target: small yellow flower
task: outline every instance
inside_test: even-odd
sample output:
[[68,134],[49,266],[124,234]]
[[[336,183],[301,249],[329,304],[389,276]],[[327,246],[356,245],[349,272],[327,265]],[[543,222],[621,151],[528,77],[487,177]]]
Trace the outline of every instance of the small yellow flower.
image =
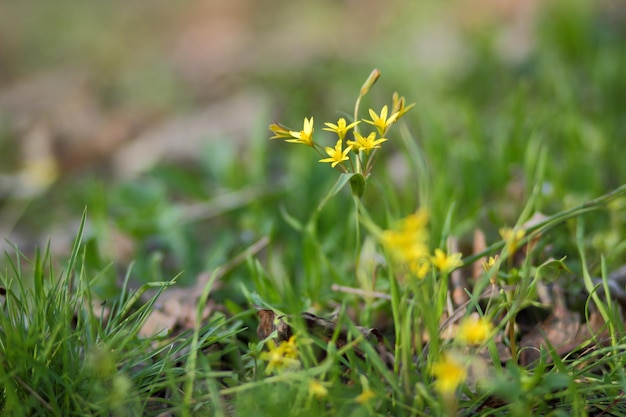
[[463,265],[461,260],[462,254],[460,253],[456,253],[451,255],[447,255],[443,250],[436,248],[434,254],[434,255],[431,259],[432,264],[443,273],[448,273],[457,268]]
[[268,374],[274,372],[279,372],[285,369],[297,368],[300,364],[299,360],[297,360],[298,354],[295,342],[295,336],[292,336],[288,341],[284,341],[277,347],[272,339],[268,341],[268,351],[261,353],[260,358],[268,362],[265,372]]
[[413,107],[415,106],[415,103],[409,104],[411,105],[405,107],[405,97],[399,97],[398,93],[394,91],[392,98],[392,113],[397,113],[396,121],[398,120],[407,112]]
[[361,404],[363,404],[376,397],[376,395],[371,389],[367,388],[365,389],[364,389],[362,393],[358,395],[355,399],[355,401]]
[[462,362],[457,358],[450,354],[444,353],[438,362],[434,363],[431,367],[430,372],[436,379],[434,387],[441,395],[448,395],[454,392],[467,378],[467,372]]
[[[409,269],[417,278],[421,279],[425,278],[428,273],[431,269],[431,265],[427,258],[419,258],[409,263]],[[427,251],[427,248],[424,249]]]
[[364,137],[360,134],[358,132],[354,132],[354,137],[356,140],[346,142],[358,151],[364,151],[368,154],[372,149],[376,149],[380,148],[380,144],[388,140],[389,139],[383,138],[375,139],[377,133],[372,132],[366,137]]
[[419,278],[425,277],[430,268],[427,225],[428,219],[428,213],[424,210],[420,210],[402,220],[395,228],[384,231],[381,236],[381,242],[385,248],[396,261],[404,265],[412,273]]
[[426,233],[418,231],[414,232],[403,230],[387,230],[383,232],[381,239],[383,244],[397,260],[409,264],[418,261],[428,260],[428,246],[425,241]]
[[490,257],[486,260],[483,259],[482,262],[482,267],[485,272],[487,272],[496,264],[497,258],[497,254],[496,256]]
[[273,132],[274,136],[270,137],[270,139],[277,139],[294,138],[291,134],[289,129],[282,125],[278,123],[274,123],[269,126],[269,130]]
[[291,336],[288,341],[284,341],[281,343],[281,347],[283,352],[283,356],[290,359],[297,359],[298,355],[298,352],[296,344],[296,338],[295,336]]
[[293,139],[286,140],[286,142],[295,143],[300,143],[312,147],[314,146],[313,135],[314,130],[313,123],[313,117],[309,118],[310,119],[305,118],[303,125],[303,130],[299,131],[289,131],[290,135]]
[[403,229],[413,231],[421,230],[425,229],[428,223],[429,217],[428,211],[424,209],[421,209],[408,216],[403,220],[402,225]]
[[309,384],[309,395],[318,399],[324,398],[328,395],[328,391],[320,382],[316,380],[312,380]]
[[[497,263],[498,255],[492,257],[491,258],[490,256],[488,260],[482,260],[482,265],[483,269],[485,272],[489,272]],[[497,269],[491,274],[490,279],[490,284],[495,285],[497,281]]]
[[504,227],[499,230],[500,235],[506,243],[506,247],[509,255],[513,255],[517,250],[519,243],[525,235],[525,230],[521,229],[513,229],[509,227]]
[[363,404],[367,402],[371,399],[376,397],[375,391],[370,390],[368,377],[361,373],[360,380],[362,390],[361,394],[356,397],[355,401],[361,404]]
[[349,160],[348,154],[352,148],[352,146],[348,146],[342,150],[342,141],[340,138],[336,143],[334,148],[330,147],[326,147],[325,150],[330,157],[319,160],[319,162],[331,163],[331,166],[334,168],[338,164],[342,163],[344,161]]
[[382,109],[379,116],[371,109],[369,109],[369,113],[372,119],[373,120],[368,120],[364,119],[363,121],[370,124],[375,126],[382,137],[385,133],[388,127],[395,122],[398,116],[397,112],[392,114],[389,118],[387,118],[388,108],[386,104]]
[[324,123],[327,127],[322,129],[328,131],[335,132],[340,140],[344,140],[348,130],[354,128],[361,121],[354,122],[350,124],[346,125],[346,121],[344,118],[340,118],[336,124],[330,123]]
[[479,345],[481,344],[491,337],[493,330],[493,326],[491,322],[485,318],[470,317],[463,320],[459,326],[456,338],[460,343],[471,345]]

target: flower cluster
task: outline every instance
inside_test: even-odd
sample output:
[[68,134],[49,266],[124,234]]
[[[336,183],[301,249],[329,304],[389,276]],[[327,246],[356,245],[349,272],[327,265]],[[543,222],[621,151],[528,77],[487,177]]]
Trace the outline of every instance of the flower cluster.
[[309,384],[309,395],[319,400],[327,396],[328,394],[328,390],[322,383],[317,380],[311,380]]
[[444,353],[439,360],[432,365],[430,369],[431,375],[435,377],[435,390],[444,396],[455,392],[458,387],[467,379],[467,372],[466,367],[461,358],[449,353]]
[[[468,372],[468,360],[458,353],[444,352],[437,362],[433,363],[430,368],[430,374],[435,377],[434,387],[437,392],[444,396],[451,396],[461,384],[465,382]],[[481,345],[493,336],[494,329],[492,324],[487,318],[470,316],[462,321],[459,326],[456,334],[455,341],[462,345],[477,346]]]
[[428,213],[424,210],[418,210],[417,212],[401,220],[396,227],[383,232],[381,238],[382,244],[398,264],[407,268],[409,272],[420,279],[425,277],[433,266],[443,274],[447,274],[462,265],[461,254],[457,253],[449,255],[438,247],[431,256],[428,245],[428,233],[427,229]]
[[293,336],[287,341],[282,341],[277,347],[273,340],[269,340],[268,343],[269,350],[261,354],[260,358],[268,362],[265,373],[280,372],[286,369],[292,369],[300,366],[300,362],[298,359],[299,353],[297,349],[295,336]]
[[[345,118],[339,118],[336,123],[326,122],[323,130],[331,132],[337,136],[334,146],[322,146],[314,138],[314,117],[304,118],[303,130],[294,130],[277,123],[270,124],[269,128],[273,135],[270,139],[282,139],[286,142],[302,144],[313,148],[321,158],[318,162],[331,164],[331,166],[345,173],[352,172],[359,173],[367,177],[371,171],[375,153],[388,138],[386,136],[391,126],[399,120],[414,104],[406,106],[404,97],[399,97],[397,93],[393,93],[391,111],[386,104],[378,113],[372,109],[369,110],[370,119],[357,120],[359,100],[366,94],[380,75],[379,70],[374,70],[362,87],[356,103],[353,121],[349,123]],[[359,131],[359,127],[361,123],[369,124],[373,129],[366,134]]]
[[463,320],[460,324],[455,339],[463,344],[470,345],[480,345],[490,338],[493,333],[493,325],[487,318],[471,316]]
[[383,232],[381,238],[382,244],[396,262],[402,266],[404,266],[412,273],[419,278],[424,278],[430,269],[430,257],[429,253],[427,224],[428,222],[428,213],[424,210],[420,210],[415,213],[401,220],[396,227]]

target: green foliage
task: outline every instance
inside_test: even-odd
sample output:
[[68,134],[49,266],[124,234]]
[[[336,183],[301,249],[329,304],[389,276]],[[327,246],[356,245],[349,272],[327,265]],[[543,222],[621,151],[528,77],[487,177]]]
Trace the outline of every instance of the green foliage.
[[[89,277],[85,275],[84,248],[82,242],[84,219],[69,260],[61,271],[56,272],[48,248],[42,253],[38,251],[32,261],[16,250],[15,259],[7,258],[9,267],[0,278],[0,285],[5,293],[0,318],[0,410],[2,414],[15,416],[56,415],[72,416],[97,415],[131,416],[136,415],[158,415],[168,410],[186,410],[191,405],[180,397],[179,389],[185,378],[184,363],[192,347],[197,351],[224,342],[238,332],[238,323],[217,315],[196,331],[194,343],[187,333],[173,340],[154,337],[140,337],[139,332],[161,291],[176,281],[154,282],[130,293],[124,287],[120,296],[107,302],[95,302],[91,288],[100,276]],[[198,382],[212,375],[211,363],[220,360],[220,356],[208,355],[195,366]],[[137,305],[138,298],[149,287],[158,288],[158,293],[145,304]]]

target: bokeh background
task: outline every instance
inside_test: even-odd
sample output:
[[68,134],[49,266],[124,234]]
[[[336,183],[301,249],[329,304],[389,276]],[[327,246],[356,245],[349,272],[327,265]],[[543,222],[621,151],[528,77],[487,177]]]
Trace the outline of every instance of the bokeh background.
[[[396,90],[416,106],[402,121],[424,159],[423,178],[415,179],[408,160],[393,153],[402,143],[391,144],[365,200],[373,212],[387,210],[403,216],[427,197],[433,209],[434,240],[452,203],[456,204],[454,234],[465,236],[478,224],[495,237],[499,226],[514,224],[533,187],[540,148],[548,149],[541,210],[555,212],[601,194],[624,182],[623,148],[626,131],[626,47],[626,8],[621,1],[497,0],[419,1],[329,0],[310,2],[237,0],[131,1],[81,2],[62,0],[51,2],[0,2],[0,231],[2,249],[11,252],[16,244],[26,255],[49,242],[53,253],[68,253],[82,214],[87,206],[87,259],[96,271],[112,260],[124,266],[134,259],[137,279],[149,280],[186,271],[180,282],[192,283],[198,274],[221,264],[263,235],[273,236],[275,250],[285,246],[280,262],[267,261],[271,276],[299,277],[298,253],[288,247],[297,234],[285,218],[305,219],[336,179],[336,173],[317,163],[309,149],[269,141],[268,123],[276,121],[298,128],[305,116],[314,116],[319,133],[323,123],[351,112],[361,84],[374,67],[383,75],[362,106],[380,109]],[[330,230],[326,252],[343,243],[344,230],[335,229],[351,202],[347,197],[330,203],[320,222]],[[608,220],[598,247],[616,242]],[[121,270],[112,270],[108,290],[113,292]],[[329,286],[321,280],[319,292]]]

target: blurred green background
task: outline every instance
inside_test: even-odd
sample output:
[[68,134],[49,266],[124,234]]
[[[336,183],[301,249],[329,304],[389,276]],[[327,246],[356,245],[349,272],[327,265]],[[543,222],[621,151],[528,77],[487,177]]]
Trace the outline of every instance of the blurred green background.
[[[390,137],[363,198],[376,221],[385,226],[388,215],[405,216],[423,203],[432,206],[432,242],[438,242],[446,215],[454,203],[453,234],[468,242],[474,229],[484,230],[490,242],[497,238],[498,227],[515,224],[535,184],[543,189],[534,209],[549,215],[609,191],[626,179],[623,147],[626,135],[626,7],[621,2],[570,0],[389,1],[357,0],[305,2],[235,0],[136,1],[80,2],[61,0],[54,2],[0,2],[0,227],[3,249],[11,252],[13,243],[27,254],[50,240],[53,253],[67,254],[84,207],[88,207],[87,261],[96,273],[112,260],[117,263],[99,289],[104,296],[114,293],[127,264],[135,259],[134,281],[168,278],[184,270],[180,282],[191,284],[200,273],[222,264],[263,236],[272,237],[262,267],[249,264],[230,273],[223,288],[227,299],[242,301],[240,284],[279,304],[282,292],[298,288],[305,302],[331,299],[330,283],[353,284],[351,249],[355,235],[349,217],[352,202],[347,191],[331,201],[319,218],[321,248],[308,241],[286,221],[290,217],[304,223],[338,177],[307,148],[268,141],[268,124],[277,121],[298,129],[304,117],[315,116],[319,141],[324,142],[323,123],[351,113],[360,86],[374,67],[383,74],[361,107],[379,110],[395,91],[416,105]],[[594,218],[588,249],[605,254],[612,263],[624,262],[624,209],[620,206]],[[555,257],[576,252],[567,225],[554,237]],[[319,252],[327,262],[307,266],[302,253]]]

